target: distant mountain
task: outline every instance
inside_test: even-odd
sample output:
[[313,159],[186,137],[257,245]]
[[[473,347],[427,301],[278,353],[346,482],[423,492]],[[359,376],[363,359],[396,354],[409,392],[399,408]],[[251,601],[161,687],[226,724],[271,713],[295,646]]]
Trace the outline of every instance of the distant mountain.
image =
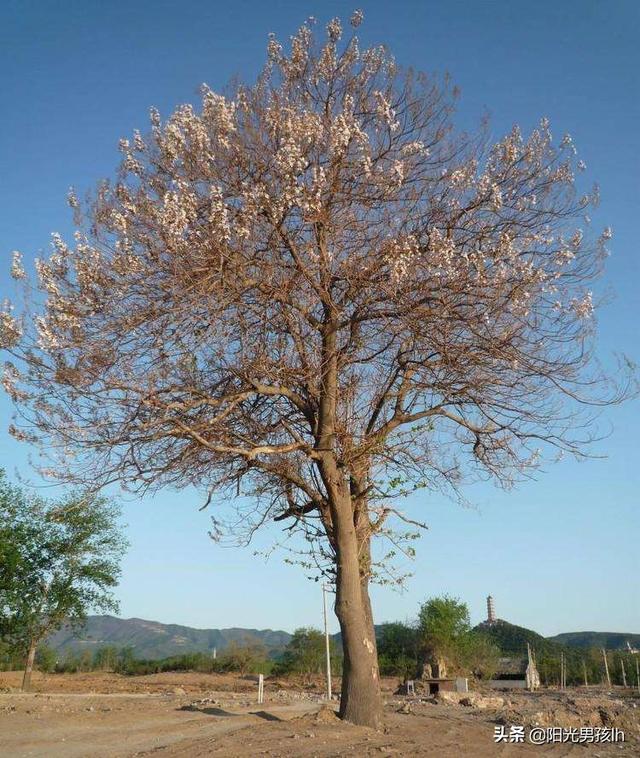
[[[174,624],[166,624],[137,618],[125,619],[104,615],[100,616],[89,616],[83,630],[77,633],[66,627],[49,637],[48,644],[62,654],[73,651],[94,650],[102,646],[131,647],[136,658],[158,659],[190,652],[212,652],[215,647],[220,653],[232,641],[241,643],[248,639],[257,640],[264,644],[270,656],[277,657],[287,645],[292,635],[285,631],[237,628],[217,629],[200,629]],[[628,641],[634,648],[640,648],[640,634],[585,632],[564,633],[547,639],[532,630],[499,619],[493,624],[481,623],[475,629],[486,634],[506,656],[521,656],[526,653],[527,641],[538,654],[559,652],[563,646],[573,648],[604,647],[609,650],[624,650]],[[341,637],[339,633],[332,636],[339,646]],[[378,634],[381,627],[375,627]]]
[[493,624],[489,624],[485,621],[478,625],[475,629],[484,633],[506,654],[521,654],[525,652],[528,642],[537,653],[548,653],[559,652],[562,647],[571,648],[604,648],[608,650],[627,650],[627,640],[633,648],[640,648],[640,634],[634,634],[595,632],[580,632],[564,633],[546,638],[529,629],[512,624],[503,620],[496,620]]
[[627,649],[627,641],[633,648],[640,648],[640,634],[629,634],[609,632],[596,632],[587,631],[583,632],[562,633],[546,639],[571,647],[582,648],[588,648],[592,647],[603,648],[610,650],[620,650]]
[[237,628],[219,629],[199,629],[173,624],[167,624],[135,618],[125,619],[105,615],[103,616],[89,616],[83,630],[79,632],[64,628],[52,635],[47,641],[50,646],[62,653],[70,651],[94,650],[102,646],[131,647],[136,658],[158,659],[189,652],[208,652],[216,648],[220,652],[232,641],[241,643],[248,638],[259,641],[264,644],[270,654],[277,654],[286,646],[291,637],[289,633],[282,631]]

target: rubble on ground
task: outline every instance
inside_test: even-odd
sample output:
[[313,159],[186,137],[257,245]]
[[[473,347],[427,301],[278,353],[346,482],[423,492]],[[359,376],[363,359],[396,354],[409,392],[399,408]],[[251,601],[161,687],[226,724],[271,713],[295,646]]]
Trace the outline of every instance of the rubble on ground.
[[505,706],[505,698],[494,696],[485,696],[475,692],[462,693],[443,691],[436,696],[436,701],[440,703],[460,705],[468,707],[474,707],[480,709],[499,709]]

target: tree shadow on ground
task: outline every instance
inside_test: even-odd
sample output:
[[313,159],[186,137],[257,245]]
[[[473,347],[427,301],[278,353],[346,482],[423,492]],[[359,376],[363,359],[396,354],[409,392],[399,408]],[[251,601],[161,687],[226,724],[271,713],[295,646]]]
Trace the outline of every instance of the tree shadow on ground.
[[221,717],[236,717],[246,715],[227,711],[221,708],[215,707],[200,707],[193,705],[186,705],[179,708],[177,710],[186,711],[197,712],[209,715]]

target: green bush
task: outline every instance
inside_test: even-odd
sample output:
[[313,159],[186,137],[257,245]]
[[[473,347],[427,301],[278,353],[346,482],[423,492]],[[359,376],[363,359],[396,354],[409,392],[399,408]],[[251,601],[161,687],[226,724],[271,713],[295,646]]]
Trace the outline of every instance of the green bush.
[[21,669],[24,664],[24,656],[21,651],[17,651],[14,647],[4,642],[0,641],[0,671],[11,671]]
[[378,633],[377,644],[380,672],[384,676],[398,676],[404,678],[411,678],[415,675],[418,663],[417,658],[418,639],[415,627],[399,622],[381,624]]
[[41,645],[36,649],[35,664],[37,669],[44,673],[51,673],[55,671],[57,660],[57,652],[47,645]]
[[267,651],[263,644],[248,638],[241,643],[233,641],[224,649],[219,663],[224,671],[234,671],[243,675],[249,673],[264,673],[265,666],[267,658]]
[[119,649],[115,646],[104,646],[97,649],[94,654],[93,661],[93,669],[103,671],[115,671],[118,663],[119,655]]

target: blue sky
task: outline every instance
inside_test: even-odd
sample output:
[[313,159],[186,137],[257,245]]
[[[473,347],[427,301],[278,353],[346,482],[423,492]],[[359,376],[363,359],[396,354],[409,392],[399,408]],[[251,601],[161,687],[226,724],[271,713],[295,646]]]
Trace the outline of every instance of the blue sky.
[[[12,249],[22,250],[27,262],[47,248],[52,230],[68,235],[71,229],[65,198],[70,184],[82,193],[116,168],[118,139],[146,126],[149,106],[156,105],[164,116],[179,103],[195,101],[202,81],[219,90],[233,76],[252,82],[263,61],[268,31],[284,40],[311,14],[323,24],[336,14],[347,20],[356,4],[352,2],[167,1],[3,0],[0,13],[0,298],[13,293],[8,274]],[[640,195],[640,4],[634,0],[551,0],[523,1],[442,0],[438,2],[359,2],[366,16],[359,35],[364,43],[387,43],[400,63],[429,71],[449,71],[462,90],[458,124],[471,129],[487,109],[496,137],[518,122],[526,132],[545,114],[556,133],[570,132],[592,178],[601,184],[602,204],[593,222],[614,227],[613,252],[601,290],[615,293],[609,305],[599,313],[600,353],[605,363],[618,350],[640,361],[637,227]],[[383,588],[372,590],[376,621],[413,618],[420,601],[444,591],[468,601],[474,623],[485,617],[485,595],[494,594],[498,616],[547,634],[581,629],[640,632],[639,401],[634,401],[603,415],[613,433],[594,450],[608,457],[579,463],[565,461],[507,494],[487,485],[476,485],[465,493],[476,507],[468,510],[427,492],[412,500],[409,511],[429,523],[404,594]],[[240,550],[218,548],[207,536],[209,514],[197,511],[200,500],[190,492],[167,493],[124,505],[131,545],[120,586],[121,614],[204,627],[241,626],[283,628],[322,623],[320,588],[275,555],[267,562],[252,554],[278,538],[275,529],[260,536],[255,546]],[[0,397],[0,463],[12,477],[16,469],[27,473],[27,450],[6,436],[9,403]]]

